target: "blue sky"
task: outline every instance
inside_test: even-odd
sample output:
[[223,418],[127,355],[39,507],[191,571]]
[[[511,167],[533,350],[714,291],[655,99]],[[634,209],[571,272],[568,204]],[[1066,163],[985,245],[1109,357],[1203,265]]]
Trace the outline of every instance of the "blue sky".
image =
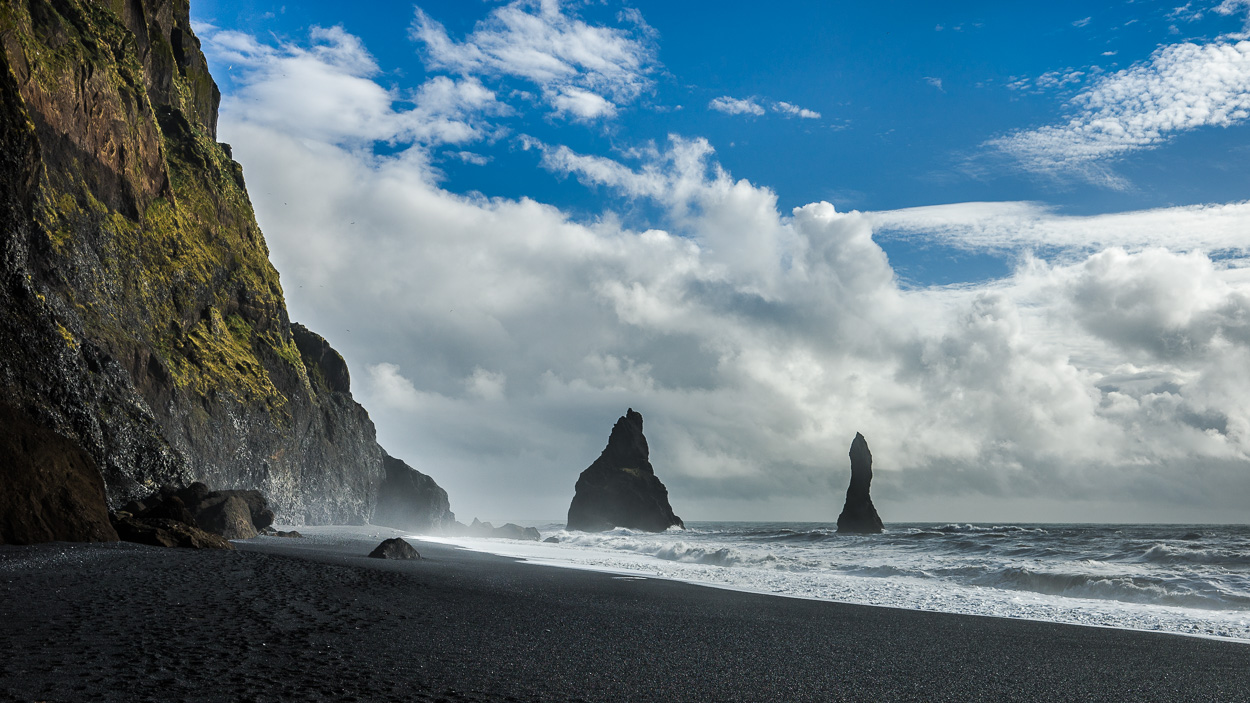
[[[1108,74],[1148,61],[1158,47],[1188,42],[1206,44],[1243,28],[1244,11],[1221,14],[1201,5],[1143,1],[1119,3],[965,4],[776,2],[763,9],[750,3],[693,6],[688,3],[589,4],[575,8],[577,15],[641,42],[643,88],[636,97],[622,100],[616,118],[582,121],[552,117],[549,105],[505,100],[517,113],[497,120],[514,134],[491,145],[475,145],[474,151],[492,157],[495,169],[474,168],[460,161],[440,161],[448,189],[514,197],[542,193],[544,201],[593,211],[604,194],[553,178],[534,183],[537,157],[517,152],[516,134],[526,134],[588,153],[611,154],[664,140],[669,133],[707,137],[728,171],[777,190],[783,207],[825,199],[844,209],[877,210],[975,200],[1041,200],[1067,212],[1086,214],[1242,199],[1250,182],[1250,127],[1243,118],[1234,124],[1175,130],[1162,145],[1124,155],[1111,166],[1126,181],[1120,188],[1096,187],[1071,174],[1041,175],[997,159],[985,143],[1016,131],[1062,122],[1074,113],[1068,101]],[[362,39],[379,64],[379,82],[397,88],[398,98],[434,75],[455,75],[455,69],[428,67],[429,45],[409,35],[415,6],[407,3],[282,3],[205,1],[193,5],[196,20],[305,43],[309,26],[339,26]],[[444,27],[453,41],[463,41],[501,2],[425,2],[418,6]],[[765,113],[728,115],[709,109],[710,101],[726,96],[755,103]],[[534,92],[536,84],[522,77],[495,75],[483,81],[499,95],[511,90]],[[772,106],[782,101],[819,113],[815,120],[789,117]],[[654,35],[618,18],[623,6],[636,8]],[[218,71],[224,89],[231,89],[230,71]]]
[[[1245,374],[1229,372],[1248,355],[1246,250],[1250,245],[1250,1],[991,4],[663,3],[571,2],[276,3],[193,2],[192,17],[223,93],[221,138],[234,144],[293,312],[345,352],[386,446],[430,473],[483,518],[557,517],[570,479],[593,458],[624,403],[641,408],[669,468],[670,489],[693,504],[693,517],[820,517],[840,490],[844,445],[861,428],[889,467],[879,490],[899,519],[994,517],[983,497],[995,495],[1003,513],[1069,520],[1074,492],[1126,519],[1192,516],[1230,487],[1250,489],[1250,419],[1235,393]],[[1168,467],[1205,465],[1224,491],[1178,495]],[[502,480],[508,496],[472,492],[483,480]],[[1219,519],[1248,519],[1228,504]],[[1139,484],[1127,500],[1119,481]]]

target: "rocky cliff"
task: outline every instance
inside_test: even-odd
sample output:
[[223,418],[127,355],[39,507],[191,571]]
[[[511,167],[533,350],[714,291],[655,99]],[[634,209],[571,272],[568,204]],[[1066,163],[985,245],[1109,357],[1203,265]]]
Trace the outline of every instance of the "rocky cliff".
[[385,455],[384,460],[385,476],[372,522],[376,524],[420,532],[441,532],[456,525],[455,516],[451,511],[447,493],[432,478],[417,471],[401,460]]
[[851,476],[842,513],[837,518],[838,533],[882,533],[883,524],[870,498],[870,488],[872,477],[872,456],[863,434],[857,433],[849,452],[851,467]]
[[567,530],[600,531],[621,527],[658,532],[673,526],[684,527],[681,519],[674,514],[669,502],[667,489],[656,476],[649,460],[649,449],[643,431],[643,417],[631,408],[614,425],[607,445],[599,458],[580,474],[568,514]]
[[[346,365],[321,337],[289,322],[277,273],[255,220],[240,167],[215,137],[219,94],[188,21],[188,0],[0,0],[0,414],[10,418],[18,454],[48,456],[59,469],[43,473],[11,462],[0,468],[0,479],[20,473],[26,487],[21,495],[7,494],[2,501],[28,506],[98,502],[98,490],[113,507],[165,484],[184,485],[198,479],[218,488],[257,488],[267,494],[281,521],[301,523],[363,522],[371,516],[384,475],[383,456],[367,413],[351,398]],[[0,535],[0,541],[32,541],[40,535],[19,530]],[[78,538],[109,538],[106,529],[78,529]]]

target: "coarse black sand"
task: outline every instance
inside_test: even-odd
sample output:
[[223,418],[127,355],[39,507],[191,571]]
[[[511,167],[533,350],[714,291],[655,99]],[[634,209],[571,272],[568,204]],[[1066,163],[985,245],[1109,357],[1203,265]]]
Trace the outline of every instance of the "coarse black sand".
[[394,531],[369,527],[323,530],[310,539],[261,538],[237,543],[239,552],[164,549],[127,544],[0,546],[0,699],[30,701],[1067,701],[1250,701],[1250,644],[1171,635],[830,603],[743,593],[652,579],[534,565],[413,540],[425,558],[414,562],[383,561],[363,556]]

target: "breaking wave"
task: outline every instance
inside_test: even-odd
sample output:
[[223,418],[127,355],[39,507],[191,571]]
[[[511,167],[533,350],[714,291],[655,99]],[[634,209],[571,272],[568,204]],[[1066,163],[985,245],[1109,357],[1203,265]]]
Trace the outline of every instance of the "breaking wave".
[[548,563],[617,570],[775,594],[898,607],[1221,636],[1250,641],[1250,526],[1174,526],[891,524],[882,535],[838,535],[834,525],[793,523],[690,523],[689,528],[656,534],[623,529],[600,533],[565,532],[560,525],[538,525],[544,536],[556,536],[558,544],[513,543],[506,549],[490,549]]

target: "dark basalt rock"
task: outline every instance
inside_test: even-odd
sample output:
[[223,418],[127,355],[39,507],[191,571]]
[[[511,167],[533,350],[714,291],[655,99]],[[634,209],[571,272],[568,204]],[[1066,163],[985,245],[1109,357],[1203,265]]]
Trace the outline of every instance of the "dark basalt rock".
[[[0,507],[13,525],[0,524],[0,541],[113,538],[103,511],[145,497],[155,485],[185,485],[198,479],[217,487],[261,490],[288,524],[362,523],[372,517],[385,470],[373,423],[351,396],[347,366],[324,338],[290,322],[280,284],[252,210],[240,166],[215,139],[219,94],[191,26],[187,0],[60,0],[3,4],[0,49],[0,397],[14,416],[10,427],[34,427],[44,431],[20,430],[19,452],[28,457],[56,457],[56,481],[25,458],[0,467]],[[102,483],[103,507],[87,486]]]
[[94,462],[77,444],[27,420],[24,415],[6,406],[0,406],[0,544],[25,544],[49,541],[117,541],[118,535],[109,520],[102,479]]
[[580,474],[568,515],[567,530],[603,531],[618,527],[660,532],[673,526],[684,527],[681,519],[674,514],[669,502],[667,489],[655,475],[649,460],[649,449],[643,433],[643,417],[631,408],[613,427],[608,443],[599,458]]
[[112,516],[112,525],[122,540],[155,546],[205,549],[207,548],[233,550],[234,546],[223,536],[208,532],[179,521],[160,518],[139,518],[120,511]]
[[291,328],[293,339],[310,373],[316,376],[332,391],[342,393],[350,393],[350,374],[345,360],[324,338],[299,323],[292,323]]
[[421,559],[420,555],[414,547],[401,538],[393,538],[382,541],[368,556],[372,558],[393,559]]
[[560,543],[560,539],[554,536],[550,536],[543,540],[541,540],[545,543]]
[[[133,510],[132,514],[137,518],[150,519],[165,519],[180,522],[193,527],[201,527],[194,515],[186,506],[182,499],[176,495],[168,495],[150,507]],[[221,532],[209,528],[210,531]]]
[[268,507],[266,498],[257,490],[211,491],[204,483],[196,482],[182,488],[164,487],[143,499],[128,502],[122,512],[141,520],[168,520],[199,528],[227,539],[248,539],[256,536],[271,525],[275,516]]
[[420,532],[439,532],[455,523],[455,515],[451,512],[447,492],[437,485],[432,478],[415,470],[400,460],[385,454],[383,460],[386,476],[379,490],[378,502],[371,523],[379,525]]
[[205,530],[218,534],[228,539],[249,539],[258,535],[258,531],[252,521],[251,513],[246,502],[239,496],[225,496],[198,512],[197,519]]
[[862,434],[857,433],[849,452],[851,467],[851,480],[847,491],[845,505],[837,521],[838,533],[858,533],[862,534],[881,533],[883,529],[883,524],[872,502],[869,494],[872,477],[872,457],[866,441]]
[[276,517],[274,511],[269,508],[267,498],[258,490],[236,490],[208,491],[204,484],[197,482],[178,492],[178,496],[182,496],[199,520],[205,520],[202,516],[211,511],[214,516],[222,510],[218,506],[231,501],[236,505],[229,510],[239,513],[239,519],[248,521],[254,531],[262,530],[272,525]]

